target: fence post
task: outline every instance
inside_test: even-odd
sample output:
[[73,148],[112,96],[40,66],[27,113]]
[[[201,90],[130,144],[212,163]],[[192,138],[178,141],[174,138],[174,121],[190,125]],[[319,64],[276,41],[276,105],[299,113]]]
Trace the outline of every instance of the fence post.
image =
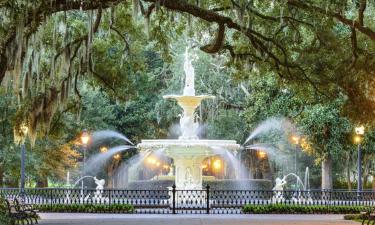
[[50,192],[50,202],[51,212],[53,209],[53,190],[51,187]]
[[175,205],[176,207],[176,200],[175,202],[176,198],[176,186],[177,185],[173,184],[172,189],[172,213],[175,214],[176,214],[175,207],[176,209]]
[[210,207],[209,198],[210,200],[209,195],[209,190],[210,188],[208,184],[206,186],[206,214],[209,214],[210,212]]
[[112,190],[110,189],[106,190],[108,191],[108,205],[111,206],[112,196]]

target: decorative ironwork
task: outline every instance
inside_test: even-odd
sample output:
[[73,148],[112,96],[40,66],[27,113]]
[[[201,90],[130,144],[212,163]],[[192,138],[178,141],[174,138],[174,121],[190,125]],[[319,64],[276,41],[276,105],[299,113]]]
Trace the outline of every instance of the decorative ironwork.
[[241,213],[241,209],[246,205],[268,205],[277,204],[292,205],[315,206],[325,206],[329,212],[329,207],[336,206],[375,206],[375,192],[371,191],[363,191],[359,192],[353,191],[331,190],[321,190],[299,191],[290,190],[282,191],[248,190],[213,190],[208,186],[201,190],[177,190],[175,185],[170,190],[135,190],[107,189],[103,190],[89,189],[51,188],[26,188],[22,193],[20,188],[4,188],[0,189],[0,194],[7,198],[13,199],[17,197],[22,197],[27,204],[41,205],[53,207],[55,205],[109,205],[107,206],[128,204],[135,208],[135,213],[157,213],[176,214],[187,213],[191,214],[228,213]]

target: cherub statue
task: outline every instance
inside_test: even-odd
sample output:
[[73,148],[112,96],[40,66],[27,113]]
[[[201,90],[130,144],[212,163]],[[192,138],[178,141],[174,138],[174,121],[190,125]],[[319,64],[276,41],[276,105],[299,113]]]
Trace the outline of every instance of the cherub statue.
[[94,178],[95,184],[97,185],[96,188],[96,190],[102,190],[104,189],[105,181],[104,179],[100,179],[100,180],[95,177]]
[[275,185],[273,189],[271,190],[278,191],[283,191],[283,186],[287,183],[285,179],[286,178],[280,179],[278,176],[275,181],[276,184]]

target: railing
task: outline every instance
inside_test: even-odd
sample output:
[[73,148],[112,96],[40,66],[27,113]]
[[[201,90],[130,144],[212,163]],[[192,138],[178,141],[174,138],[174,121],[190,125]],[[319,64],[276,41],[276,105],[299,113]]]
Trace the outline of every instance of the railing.
[[241,213],[242,206],[249,205],[270,205],[274,204],[293,205],[316,206],[375,206],[375,192],[371,191],[362,191],[362,192],[326,190],[296,191],[291,190],[283,191],[257,190],[210,190],[208,186],[201,190],[177,190],[174,185],[170,190],[133,190],[111,189],[100,190],[92,189],[48,188],[27,188],[22,192],[17,188],[6,188],[0,189],[0,194],[8,198],[23,197],[26,203],[53,207],[55,205],[79,205],[83,204],[98,205],[105,205],[128,204],[134,207],[136,213],[208,213]]

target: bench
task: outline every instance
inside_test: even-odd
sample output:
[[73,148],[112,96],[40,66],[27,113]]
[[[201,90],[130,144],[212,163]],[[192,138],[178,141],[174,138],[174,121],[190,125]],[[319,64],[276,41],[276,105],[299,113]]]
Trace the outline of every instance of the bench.
[[22,224],[24,225],[25,223],[30,224],[38,223],[37,219],[38,219],[37,211],[33,210],[31,205],[25,204],[24,205],[22,200],[17,199],[11,200],[13,199],[5,199],[8,211],[8,214],[13,223]]
[[360,214],[362,218],[362,225],[364,225],[365,221],[368,220],[367,225],[369,225],[372,220],[372,225],[374,225],[375,223],[375,216],[374,209],[370,209],[367,211],[360,212]]
[[17,210],[24,211],[24,212],[29,215],[31,220],[34,219],[36,224],[38,224],[38,219],[39,217],[37,213],[40,211],[34,209],[33,206],[33,205],[25,203],[22,198],[15,198],[14,201]]

